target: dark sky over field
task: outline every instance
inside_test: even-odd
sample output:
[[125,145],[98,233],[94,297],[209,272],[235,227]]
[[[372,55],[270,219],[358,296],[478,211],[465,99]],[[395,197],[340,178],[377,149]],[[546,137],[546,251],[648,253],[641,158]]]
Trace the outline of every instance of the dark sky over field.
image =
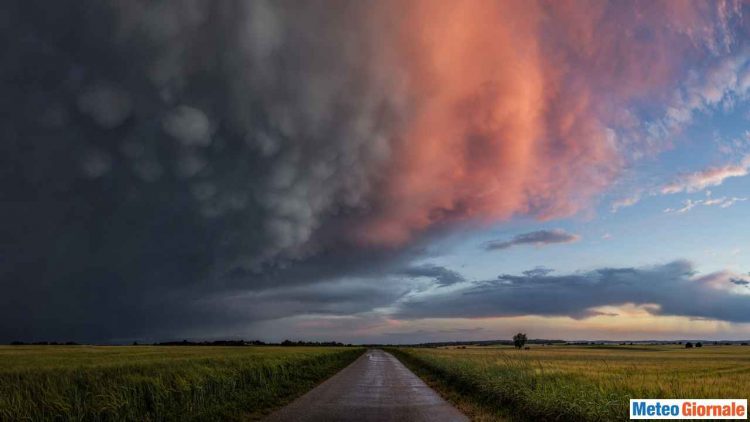
[[748,203],[750,66],[747,5],[731,2],[549,2],[311,1],[95,0],[9,0],[0,7],[0,340],[118,342],[227,337],[358,341],[416,341],[505,337],[522,328],[533,337],[610,338],[750,337]]

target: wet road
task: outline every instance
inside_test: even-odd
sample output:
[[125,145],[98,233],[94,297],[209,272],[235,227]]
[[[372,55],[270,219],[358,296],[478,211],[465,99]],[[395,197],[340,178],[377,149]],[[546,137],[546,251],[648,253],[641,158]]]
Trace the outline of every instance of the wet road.
[[380,421],[433,421],[437,422],[460,421],[468,421],[467,417],[442,398],[394,357],[382,350],[369,350],[353,363],[325,382],[267,418],[268,422],[291,421],[355,421],[359,422]]

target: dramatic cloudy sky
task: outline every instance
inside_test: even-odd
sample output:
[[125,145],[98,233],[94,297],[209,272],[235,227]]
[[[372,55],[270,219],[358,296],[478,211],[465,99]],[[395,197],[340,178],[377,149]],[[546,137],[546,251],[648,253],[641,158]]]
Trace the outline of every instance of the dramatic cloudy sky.
[[584,339],[750,338],[750,5],[728,1],[408,1],[9,0],[0,5],[0,340],[54,340],[116,342],[239,337],[276,341],[286,338],[356,342],[390,342],[506,338],[521,329],[533,337]]

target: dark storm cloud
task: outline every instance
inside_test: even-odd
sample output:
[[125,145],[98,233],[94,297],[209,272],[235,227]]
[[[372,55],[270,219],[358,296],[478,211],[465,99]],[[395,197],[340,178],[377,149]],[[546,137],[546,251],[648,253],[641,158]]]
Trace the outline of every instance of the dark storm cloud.
[[426,330],[422,329],[418,330],[397,332],[385,332],[381,335],[382,341],[388,343],[392,342],[397,343],[414,343],[414,339],[420,339],[421,342],[441,342],[446,341],[446,338],[459,338],[463,341],[473,339],[484,339],[493,334],[486,334],[486,329],[482,327],[475,327],[473,328],[462,328],[435,330]]
[[745,280],[736,278],[731,278],[733,279],[728,280],[732,283],[739,286],[743,286],[747,287],[750,286],[750,282]]
[[440,286],[446,286],[465,281],[464,277],[457,272],[444,267],[431,264],[423,264],[425,265],[414,266],[406,268],[399,273],[409,277],[420,277],[431,278]]
[[543,273],[528,273],[520,276],[502,275],[496,279],[477,283],[473,286],[456,291],[434,294],[411,299],[403,303],[397,315],[404,318],[449,317],[471,318],[476,317],[494,317],[528,315],[561,316],[584,318],[598,314],[593,308],[608,305],[619,305],[628,303],[657,306],[645,308],[654,314],[687,316],[736,322],[750,322],[750,296],[737,294],[724,288],[731,274],[715,273],[697,277],[691,263],[684,261],[677,261],[668,264],[642,268],[608,268],[570,275],[553,276]]
[[[343,2],[309,3],[222,1],[18,1],[3,2],[0,8],[1,63],[0,134],[0,236],[0,341],[43,339],[102,341],[115,338],[173,335],[185,327],[212,327],[236,318],[260,318],[261,310],[236,313],[212,298],[252,292],[283,283],[290,285],[334,280],[342,274],[366,274],[374,266],[404,265],[396,252],[348,249],[339,233],[348,220],[367,212],[368,196],[389,153],[388,133],[399,124],[400,103],[388,80],[371,72],[372,49],[362,34],[369,30],[361,6]],[[300,308],[279,306],[277,314],[293,312]]]
[[542,246],[550,244],[563,243],[571,243],[580,240],[580,235],[568,233],[562,230],[540,230],[536,231],[520,234],[509,240],[497,240],[488,242],[484,244],[484,249],[489,251],[506,249],[520,245],[527,245]]
[[233,319],[257,321],[304,315],[349,315],[367,312],[379,307],[389,306],[410,290],[409,286],[394,280],[381,280],[377,283],[366,279],[345,279],[293,286],[281,286],[258,291],[223,292],[218,295],[204,299],[208,303],[212,302],[223,308],[235,318],[227,318],[227,322]]

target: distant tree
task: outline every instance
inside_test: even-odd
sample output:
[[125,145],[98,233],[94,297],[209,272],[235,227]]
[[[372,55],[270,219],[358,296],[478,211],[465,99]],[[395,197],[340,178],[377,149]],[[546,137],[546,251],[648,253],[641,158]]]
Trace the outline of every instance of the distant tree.
[[703,346],[701,342],[697,342],[695,345],[695,347],[699,348]]
[[689,342],[686,342],[685,344],[685,348],[694,348],[693,343]]
[[513,336],[513,342],[514,346],[518,349],[522,349],[526,343],[527,341],[527,335],[524,333],[517,333],[517,334]]

